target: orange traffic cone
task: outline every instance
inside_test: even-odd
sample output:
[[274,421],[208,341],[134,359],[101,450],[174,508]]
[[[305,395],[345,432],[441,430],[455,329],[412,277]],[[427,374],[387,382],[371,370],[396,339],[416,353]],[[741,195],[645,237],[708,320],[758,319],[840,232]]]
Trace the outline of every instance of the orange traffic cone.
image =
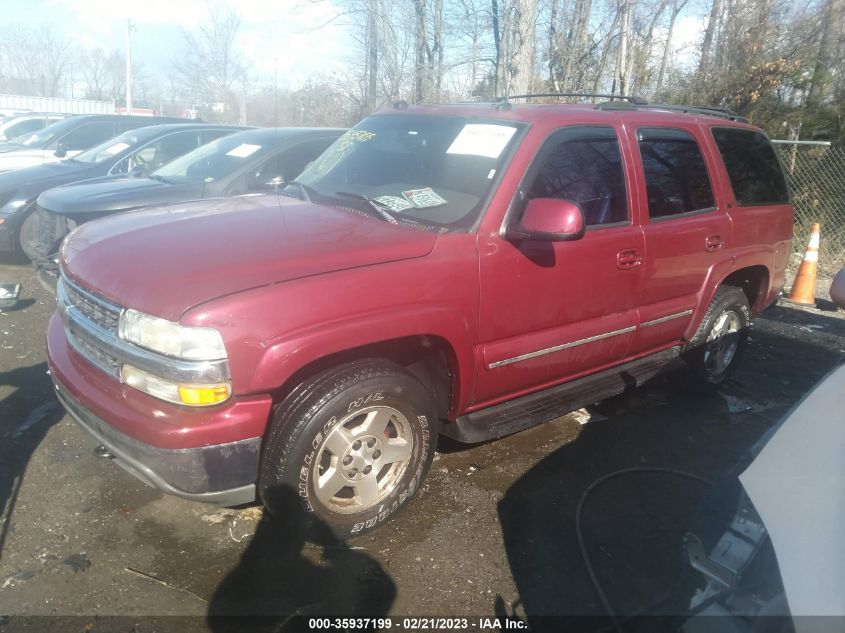
[[820,225],[816,222],[812,228],[812,232],[808,246],[793,283],[787,302],[799,305],[816,307],[815,297],[820,237]]

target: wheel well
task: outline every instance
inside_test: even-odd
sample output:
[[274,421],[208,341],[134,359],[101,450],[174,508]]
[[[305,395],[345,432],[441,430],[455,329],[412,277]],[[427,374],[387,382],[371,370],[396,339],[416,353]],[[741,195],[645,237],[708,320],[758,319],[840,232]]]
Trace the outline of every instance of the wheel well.
[[403,367],[420,381],[430,393],[435,404],[439,419],[447,419],[457,375],[457,362],[452,347],[446,340],[436,336],[418,335],[373,343],[331,354],[313,361],[296,372],[273,394],[274,400],[277,404],[295,387],[315,375],[330,368],[346,363],[367,358],[386,358]]
[[746,296],[752,309],[756,309],[764,300],[768,288],[769,278],[769,273],[767,267],[760,265],[756,265],[740,269],[732,273],[723,280],[722,285],[726,285],[738,287],[742,289]]

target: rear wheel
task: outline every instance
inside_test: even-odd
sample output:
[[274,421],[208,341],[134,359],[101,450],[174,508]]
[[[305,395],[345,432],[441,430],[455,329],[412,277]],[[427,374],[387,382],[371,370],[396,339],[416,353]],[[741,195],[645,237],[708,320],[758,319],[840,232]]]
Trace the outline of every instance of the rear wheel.
[[717,291],[703,318],[698,330],[683,353],[683,358],[687,366],[686,379],[687,385],[695,389],[709,389],[716,388],[727,380],[732,373],[747,344],[751,314],[749,302],[744,292],[740,288],[729,286],[722,286]]
[[306,510],[325,523],[340,537],[360,534],[383,523],[410,499],[421,484],[431,464],[436,444],[435,413],[429,394],[418,380],[390,361],[376,359],[350,363],[325,372],[298,386],[278,407],[265,446],[259,478],[259,494],[270,512],[276,510],[274,498],[284,486],[296,490]]

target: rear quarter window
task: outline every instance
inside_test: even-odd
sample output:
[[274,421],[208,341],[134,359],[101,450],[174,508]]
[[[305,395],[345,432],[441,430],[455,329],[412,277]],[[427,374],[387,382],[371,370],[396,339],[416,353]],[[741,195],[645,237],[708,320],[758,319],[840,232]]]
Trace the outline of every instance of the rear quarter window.
[[789,203],[790,193],[780,164],[769,140],[759,132],[737,128],[713,128],[712,133],[729,177],[737,204],[744,206]]

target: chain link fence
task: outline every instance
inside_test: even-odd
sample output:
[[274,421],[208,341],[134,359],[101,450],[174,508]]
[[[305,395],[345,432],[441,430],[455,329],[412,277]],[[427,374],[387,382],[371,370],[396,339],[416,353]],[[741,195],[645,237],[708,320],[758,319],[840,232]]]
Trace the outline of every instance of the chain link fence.
[[819,264],[822,270],[832,274],[845,265],[845,150],[825,144],[808,144],[785,141],[775,143],[775,148],[783,164],[794,195],[795,215],[795,225],[793,245],[793,260],[797,264],[806,247],[812,224],[818,222],[821,226],[821,238]]

